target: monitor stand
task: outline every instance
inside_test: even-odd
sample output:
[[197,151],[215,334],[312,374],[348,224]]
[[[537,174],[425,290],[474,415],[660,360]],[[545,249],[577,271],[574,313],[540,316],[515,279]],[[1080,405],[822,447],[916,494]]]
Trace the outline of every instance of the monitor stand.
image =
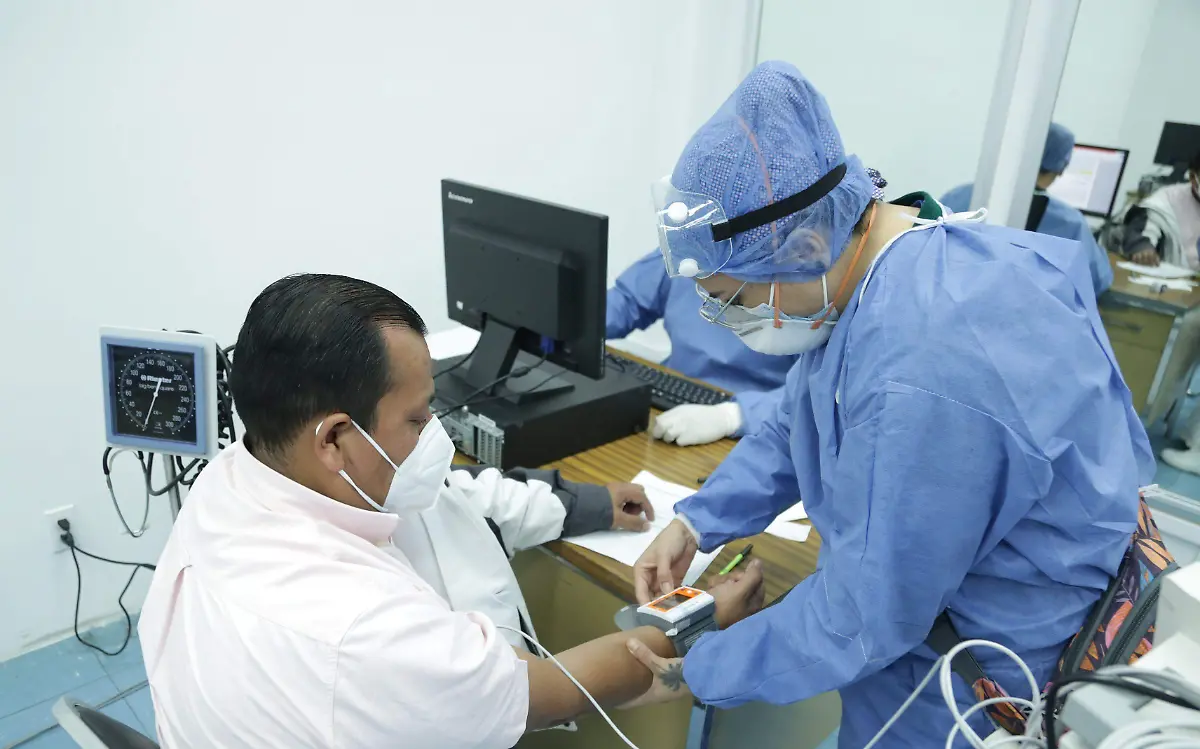
[[543,363],[522,376],[510,376],[514,370],[534,364],[537,360],[526,354],[523,358],[529,359],[518,364],[518,329],[493,320],[484,323],[479,341],[461,379],[472,392],[479,392],[472,400],[484,398],[503,399],[518,405],[573,390],[574,385],[561,376],[562,368]]

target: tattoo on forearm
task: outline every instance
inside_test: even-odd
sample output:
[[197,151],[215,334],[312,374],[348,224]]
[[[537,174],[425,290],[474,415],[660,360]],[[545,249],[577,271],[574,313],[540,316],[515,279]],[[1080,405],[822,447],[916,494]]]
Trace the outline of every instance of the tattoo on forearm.
[[686,683],[684,677],[681,660],[677,660],[669,664],[658,673],[658,679],[665,687],[672,691],[679,691],[682,686]]

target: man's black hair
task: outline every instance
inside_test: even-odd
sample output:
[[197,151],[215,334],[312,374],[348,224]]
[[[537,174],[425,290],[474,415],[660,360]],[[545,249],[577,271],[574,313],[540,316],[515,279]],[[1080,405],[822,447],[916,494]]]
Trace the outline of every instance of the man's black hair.
[[1188,168],[1193,174],[1200,176],[1200,150],[1198,150],[1189,161]]
[[323,274],[300,274],[284,278],[268,286],[251,305],[237,339],[230,383],[235,405],[245,426],[247,444],[258,457],[282,454],[303,427],[319,416],[339,412],[347,413],[366,430],[373,429],[377,403],[393,386],[382,328],[396,326],[426,335],[426,325],[416,311],[397,295],[375,284],[343,276]]

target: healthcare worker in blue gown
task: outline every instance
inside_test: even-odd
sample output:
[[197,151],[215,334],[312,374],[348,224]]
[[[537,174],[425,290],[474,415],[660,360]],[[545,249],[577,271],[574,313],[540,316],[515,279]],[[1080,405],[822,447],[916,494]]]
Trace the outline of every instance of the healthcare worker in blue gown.
[[[694,553],[761,532],[800,496],[822,541],[817,570],[777,603],[720,632],[704,635],[682,661],[682,675],[696,699],[719,708],[750,702],[793,703],[832,689],[842,693],[841,748],[860,749],[877,733],[935,661],[924,641],[936,617],[945,609],[963,638],[987,638],[1016,650],[1042,682],[1114,574],[1136,524],[1139,486],[1153,477],[1154,460],[1098,315],[1087,262],[1074,241],[979,223],[980,214],[951,214],[925,192],[887,203],[871,200],[872,186],[858,157],[847,156],[826,102],[797,69],[785,63],[763,63],[686,145],[671,176],[654,189],[664,258],[671,275],[692,279],[707,294],[704,316],[762,354],[801,357],[789,372],[779,408],[757,431],[744,437],[699,492],[674,506],[679,515],[652,543],[635,567],[637,597],[644,602],[679,583]],[[935,683],[926,689],[877,746],[941,746],[953,723]],[[982,649],[975,656],[1011,695],[1029,697],[1015,664]],[[678,664],[630,647],[659,674],[674,673]],[[963,684],[956,685],[963,709],[973,702]],[[983,736],[988,730],[981,712],[972,723]]]
[[[686,446],[708,443],[726,437],[737,437],[754,432],[778,407],[787,373],[799,355],[763,355],[747,347],[728,329],[710,324],[700,316],[701,299],[692,279],[668,276],[660,251],[654,250],[623,271],[607,294],[606,338],[617,339],[646,328],[661,318],[671,343],[671,353],[663,364],[691,377],[706,381],[735,394],[734,403],[717,405],[684,404],[656,417],[650,433],[656,438]],[[874,195],[882,197],[886,182],[877,170],[868,169]]]
[[728,330],[708,324],[699,314],[701,301],[689,279],[668,277],[660,252],[656,249],[623,271],[607,294],[606,338],[618,339],[645,328],[662,319],[671,344],[671,353],[663,364],[688,376],[703,380],[735,394],[734,402],[717,405],[685,404],[674,408],[656,418],[650,430],[654,437],[683,446],[696,445],[753,432],[777,407],[787,373],[797,356],[768,356],[749,350]]
[[[1099,246],[1083,214],[1063,201],[1044,192],[1066,169],[1069,163],[1075,143],[1075,136],[1067,127],[1051,122],[1036,182],[1036,194],[1046,195],[1047,200],[1045,211],[1035,229],[1039,233],[1076,240],[1080,243],[1081,249],[1088,260],[1093,288],[1097,297],[1108,289],[1113,281],[1113,272],[1105,251]],[[941,197],[941,202],[953,211],[966,211],[971,203],[973,184],[965,184],[954,188]]]

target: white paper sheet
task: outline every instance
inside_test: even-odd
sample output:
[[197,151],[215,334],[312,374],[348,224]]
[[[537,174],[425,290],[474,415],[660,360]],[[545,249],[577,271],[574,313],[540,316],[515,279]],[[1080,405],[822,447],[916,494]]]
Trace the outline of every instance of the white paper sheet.
[[810,534],[812,526],[789,521],[778,518],[770,524],[764,532],[781,538],[802,543],[806,541]]
[[458,326],[449,330],[428,335],[426,339],[431,358],[435,361],[452,357],[465,355],[473,350],[480,336],[480,332],[464,326]]
[[1152,267],[1125,261],[1120,261],[1116,264],[1121,268],[1142,275],[1165,279],[1181,279],[1194,277],[1195,273],[1190,269],[1167,263],[1161,263],[1157,266]]
[[[695,493],[694,489],[664,481],[647,470],[634,477],[633,482],[643,486],[655,512],[655,519],[648,530],[640,533],[616,530],[600,531],[565,539],[573,543],[628,565],[632,566],[654,539],[670,522],[675,516],[673,504]],[[720,547],[709,553],[697,553],[683,580],[684,585],[693,585],[721,550]]]
[[808,515],[801,502],[794,505],[781,513],[777,516],[776,521],[786,521],[806,519]]
[[1193,284],[1189,281],[1181,279],[1162,278],[1140,275],[1134,275],[1129,278],[1131,283],[1147,286],[1154,288],[1167,289],[1184,292],[1189,292],[1193,290]]

